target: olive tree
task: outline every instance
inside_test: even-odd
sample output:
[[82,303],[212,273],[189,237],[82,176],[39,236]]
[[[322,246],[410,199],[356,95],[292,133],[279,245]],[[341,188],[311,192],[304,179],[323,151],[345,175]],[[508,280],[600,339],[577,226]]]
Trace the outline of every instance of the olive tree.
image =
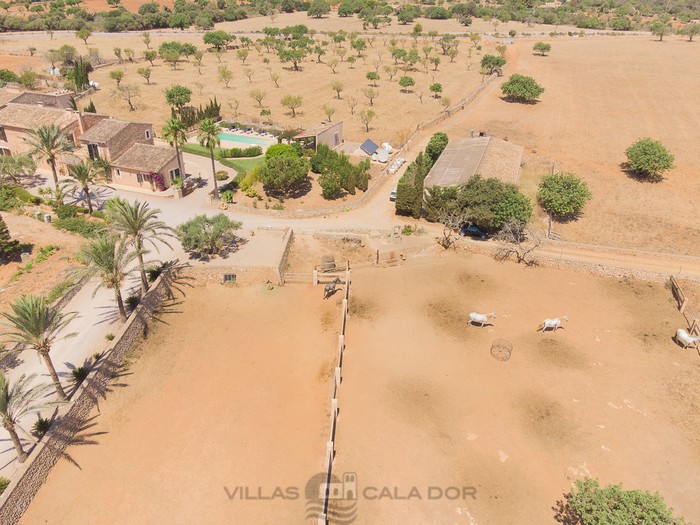
[[664,172],[673,168],[675,158],[660,141],[654,140],[650,138],[642,138],[627,148],[625,152],[628,160],[627,166],[630,171],[644,178],[651,180],[657,181],[661,179]]
[[560,220],[565,220],[577,217],[582,211],[586,202],[592,198],[586,182],[572,173],[556,173],[543,177],[539,185],[537,200],[550,217]]
[[536,101],[545,89],[541,86],[531,77],[518,74],[514,74],[500,87],[507,100],[518,102],[531,103]]

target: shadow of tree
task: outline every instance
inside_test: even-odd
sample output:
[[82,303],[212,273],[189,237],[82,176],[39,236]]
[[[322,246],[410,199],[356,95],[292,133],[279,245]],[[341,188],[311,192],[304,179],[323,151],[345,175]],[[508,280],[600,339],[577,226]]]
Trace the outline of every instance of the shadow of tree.
[[303,197],[309,193],[312,189],[312,185],[311,178],[307,176],[294,185],[289,191],[280,191],[269,188],[265,188],[265,192],[267,196],[277,199],[283,198],[290,198],[290,199]]
[[641,173],[631,168],[628,162],[623,162],[619,164],[620,168],[629,178],[641,183],[659,183],[666,179],[662,174],[652,176]]
[[46,446],[54,451],[71,464],[82,470],[78,462],[70,454],[67,449],[72,446],[96,445],[100,443],[94,438],[109,433],[105,431],[97,432],[87,432],[98,424],[94,420],[99,416],[93,416],[82,423],[71,426],[69,421],[67,421],[68,417],[62,420],[58,428],[59,431],[54,433],[46,442]]
[[554,512],[554,517],[555,521],[563,525],[580,525],[580,520],[578,515],[571,508],[569,504],[571,496],[571,492],[563,494],[563,499],[558,500],[552,508]]

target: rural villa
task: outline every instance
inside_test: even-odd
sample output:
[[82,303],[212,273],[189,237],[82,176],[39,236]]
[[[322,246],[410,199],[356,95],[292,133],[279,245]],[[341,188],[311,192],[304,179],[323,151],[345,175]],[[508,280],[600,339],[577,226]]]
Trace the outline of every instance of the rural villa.
[[[65,108],[65,93],[49,94],[18,92],[0,88],[0,155],[15,155],[28,152],[30,147],[25,140],[32,130],[44,125],[57,125],[78,148],[72,153],[59,157],[58,170],[60,175],[66,176],[66,165],[76,163],[88,158],[92,160],[103,159],[109,162],[112,167],[112,186],[128,189],[141,189],[147,191],[163,191],[169,188],[174,180],[181,177],[175,149],[167,145],[155,145],[152,124],[131,122],[114,119],[110,116],[87,113]],[[45,159],[40,159],[39,168],[49,169]]]

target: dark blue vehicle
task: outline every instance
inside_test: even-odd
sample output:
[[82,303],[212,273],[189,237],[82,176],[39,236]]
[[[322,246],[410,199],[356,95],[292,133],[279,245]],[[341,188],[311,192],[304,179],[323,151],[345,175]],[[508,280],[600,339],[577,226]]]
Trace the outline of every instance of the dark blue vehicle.
[[466,236],[483,240],[485,240],[488,238],[488,234],[477,226],[469,223],[464,223],[461,227],[459,232],[461,236]]

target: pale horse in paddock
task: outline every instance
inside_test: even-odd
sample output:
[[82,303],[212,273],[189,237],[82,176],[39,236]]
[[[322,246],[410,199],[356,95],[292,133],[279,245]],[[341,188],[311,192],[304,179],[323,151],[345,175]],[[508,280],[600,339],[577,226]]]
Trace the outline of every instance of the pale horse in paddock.
[[336,287],[340,282],[341,284],[341,279],[339,278],[335,278],[332,282],[325,285],[324,290],[324,299],[326,299],[331,296],[336,292]]
[[538,327],[536,331],[540,331],[544,332],[550,329],[555,332],[559,328],[561,328],[562,321],[567,321],[569,320],[568,316],[563,316],[559,318],[549,319],[545,319]]
[[469,314],[470,323],[475,325],[478,324],[482,327],[488,322],[489,318],[496,319],[496,314],[494,313],[481,314],[479,313],[473,312]]
[[675,340],[679,344],[684,348],[693,347],[697,349],[698,347],[698,342],[700,342],[700,336],[693,336],[689,334],[686,330],[681,328],[677,330]]

